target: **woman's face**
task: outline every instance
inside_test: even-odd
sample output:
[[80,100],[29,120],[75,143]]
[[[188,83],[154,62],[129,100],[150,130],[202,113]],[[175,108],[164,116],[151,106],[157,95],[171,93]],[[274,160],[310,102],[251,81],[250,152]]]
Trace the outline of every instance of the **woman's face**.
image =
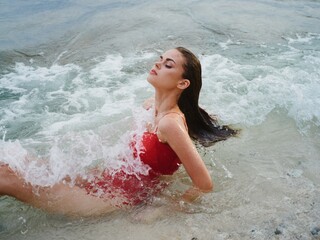
[[184,57],[177,49],[172,49],[167,51],[162,55],[160,57],[155,63],[153,67],[150,71],[147,79],[149,83],[153,85],[155,88],[170,89],[176,88],[180,80],[184,80],[182,76],[184,72],[183,65],[185,61]]

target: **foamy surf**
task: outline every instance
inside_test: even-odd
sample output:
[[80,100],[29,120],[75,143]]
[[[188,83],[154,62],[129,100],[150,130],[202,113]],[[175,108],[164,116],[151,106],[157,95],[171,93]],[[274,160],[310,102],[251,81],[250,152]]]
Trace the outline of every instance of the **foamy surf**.
[[[242,129],[240,136],[206,149],[199,149],[215,183],[215,192],[204,196],[200,202],[189,205],[180,204],[184,212],[173,210],[168,202],[156,198],[148,207],[166,206],[170,210],[159,216],[162,208],[157,208],[154,215],[143,206],[125,213],[117,213],[90,220],[72,220],[46,214],[10,198],[0,197],[0,239],[41,239],[49,237],[74,239],[85,238],[143,239],[148,236],[158,239],[309,239],[319,237],[320,196],[319,189],[319,75],[319,3],[315,1],[212,1],[208,0],[176,2],[170,1],[90,2],[90,8],[86,1],[76,2],[71,0],[67,2],[52,1],[41,4],[31,1],[18,1],[13,4],[4,2],[0,10],[3,20],[0,31],[5,33],[0,39],[0,147],[6,153],[17,150],[16,155],[21,161],[7,155],[6,160],[19,168],[29,170],[28,177],[30,181],[51,185],[67,174],[89,176],[89,169],[96,167],[102,171],[105,167],[116,168],[122,166],[114,160],[120,155],[127,155],[129,151],[127,147],[133,132],[140,132],[140,117],[144,118],[140,106],[153,92],[145,80],[150,67],[163,51],[180,45],[189,48],[200,57],[203,68],[203,89],[199,103],[226,124],[232,124]],[[165,192],[169,197],[183,192],[191,183],[182,167],[169,181],[173,183]],[[44,161],[23,161],[31,155]],[[151,220],[146,224],[141,222],[144,218]]]

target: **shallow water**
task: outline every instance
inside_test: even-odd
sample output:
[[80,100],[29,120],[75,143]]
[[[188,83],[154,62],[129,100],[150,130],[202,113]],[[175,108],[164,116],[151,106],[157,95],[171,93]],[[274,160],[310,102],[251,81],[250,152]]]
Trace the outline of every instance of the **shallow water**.
[[[144,81],[153,62],[165,49],[180,45],[190,48],[199,56],[203,67],[203,87],[200,103],[210,112],[218,115],[222,122],[242,129],[240,136],[206,149],[199,148],[215,182],[215,192],[208,194],[198,203],[185,207],[183,212],[166,210],[158,216],[159,208],[146,216],[148,223],[137,220],[140,213],[147,211],[147,206],[95,219],[71,219],[47,214],[6,197],[0,197],[0,239],[70,239],[151,239],[214,239],[318,239],[320,235],[320,202],[319,183],[320,129],[320,3],[316,1],[189,1],[163,1],[94,1],[50,1],[45,4],[40,1],[5,1],[0,4],[0,33],[0,55],[0,138],[0,159],[24,172],[28,181],[49,186],[66,175],[86,174],[86,169],[98,165],[112,167],[117,166],[116,156],[128,154],[127,142],[133,130],[142,126],[148,114],[141,114],[141,103],[152,94],[152,88]],[[168,190],[168,195],[182,190],[189,182],[182,168],[172,180],[174,184]],[[31,164],[22,160],[27,152],[48,159],[40,164]]]

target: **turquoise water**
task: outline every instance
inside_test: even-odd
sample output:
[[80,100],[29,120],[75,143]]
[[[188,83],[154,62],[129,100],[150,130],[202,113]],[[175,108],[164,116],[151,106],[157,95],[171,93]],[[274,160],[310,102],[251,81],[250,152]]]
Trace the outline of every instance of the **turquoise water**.
[[[152,89],[146,82],[147,74],[155,59],[166,49],[180,45],[189,48],[199,56],[203,67],[203,87],[200,103],[211,113],[217,114],[222,122],[243,129],[240,136],[206,149],[199,149],[215,181],[216,189],[214,193],[206,195],[201,202],[188,206],[185,212],[166,212],[145,224],[135,218],[144,208],[114,214],[97,219],[71,219],[47,214],[6,197],[0,197],[0,239],[77,239],[148,239],[152,236],[156,239],[304,239],[317,238],[317,229],[320,225],[320,195],[319,191],[320,141],[320,3],[316,1],[150,1],[90,1],[1,1],[0,6],[0,155],[0,160],[22,171],[27,179],[36,184],[51,185],[67,175],[86,174],[86,169],[99,164],[105,167],[115,167],[118,154],[128,154],[127,142],[133,130],[141,127],[150,116],[141,109],[144,99],[152,95]],[[183,169],[172,179],[173,187],[168,190],[168,194],[174,194],[189,183]],[[48,160],[35,163],[23,161],[27,153],[39,156]]]

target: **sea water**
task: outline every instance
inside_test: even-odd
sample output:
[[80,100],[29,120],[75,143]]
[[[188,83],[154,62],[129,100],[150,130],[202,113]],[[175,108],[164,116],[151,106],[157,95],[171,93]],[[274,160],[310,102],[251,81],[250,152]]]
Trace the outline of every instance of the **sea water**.
[[[141,107],[144,100],[154,93],[146,81],[149,69],[163,51],[178,46],[188,47],[200,58],[203,70],[203,86],[199,103],[209,112],[218,116],[221,122],[242,130],[239,136],[206,148],[198,147],[215,183],[215,191],[204,196],[200,202],[184,206],[181,211],[166,211],[156,215],[158,204],[148,212],[146,205],[140,208],[92,219],[72,219],[48,214],[5,196],[0,198],[0,239],[317,239],[320,235],[320,158],[320,3],[316,1],[251,1],[247,0],[223,1],[107,1],[1,1],[0,9],[0,160],[23,174],[26,179],[35,184],[50,186],[67,176],[86,175],[92,167],[119,169],[119,156],[130,156],[128,144],[134,133],[139,132],[152,116]],[[165,194],[175,195],[191,183],[183,168],[170,180],[172,185]],[[146,171],[138,166],[134,171]]]

